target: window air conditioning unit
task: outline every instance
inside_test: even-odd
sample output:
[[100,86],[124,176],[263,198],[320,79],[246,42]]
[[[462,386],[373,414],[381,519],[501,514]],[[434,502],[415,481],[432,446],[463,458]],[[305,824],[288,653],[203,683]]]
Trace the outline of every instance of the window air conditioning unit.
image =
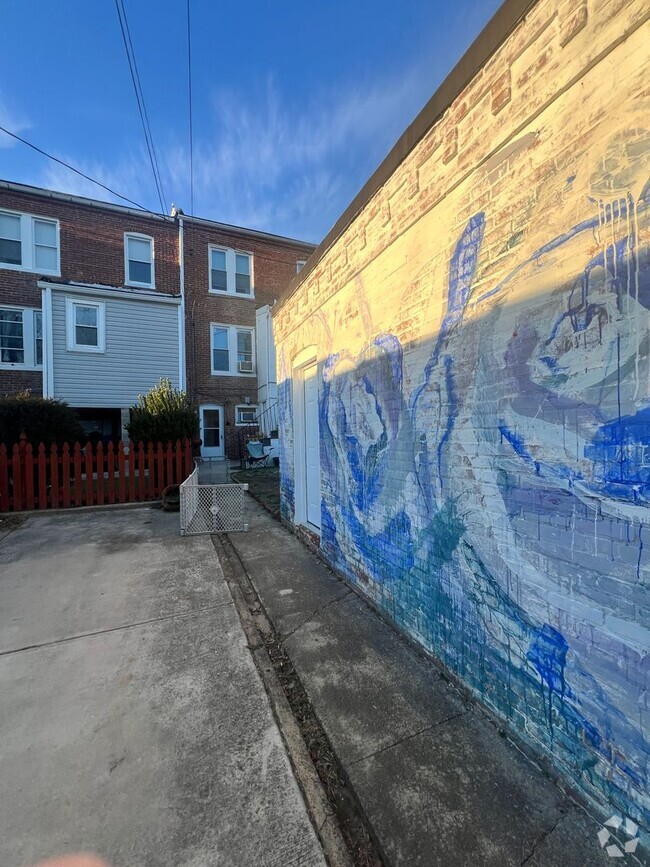
[[253,373],[253,361],[238,361],[238,373]]

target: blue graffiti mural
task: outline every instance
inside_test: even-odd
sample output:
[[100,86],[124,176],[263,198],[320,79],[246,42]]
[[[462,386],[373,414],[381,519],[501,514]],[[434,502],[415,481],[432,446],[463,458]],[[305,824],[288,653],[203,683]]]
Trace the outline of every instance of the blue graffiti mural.
[[[650,246],[642,240],[650,222],[650,185],[637,196],[594,205],[594,215],[549,240],[514,265],[500,282],[488,287],[481,266],[489,214],[477,213],[468,220],[450,251],[441,318],[427,344],[405,355],[395,334],[374,336],[356,357],[344,350],[326,359],[319,399],[322,478],[322,551],[329,560],[363,588],[403,628],[444,660],[498,713],[520,726],[525,718],[526,735],[549,750],[574,780],[647,825],[648,758],[646,689],[649,641],[638,611],[647,612],[647,584],[650,572],[643,532],[650,521],[650,333]],[[286,501],[292,501],[292,479],[287,479]],[[509,303],[514,293],[526,303]]]

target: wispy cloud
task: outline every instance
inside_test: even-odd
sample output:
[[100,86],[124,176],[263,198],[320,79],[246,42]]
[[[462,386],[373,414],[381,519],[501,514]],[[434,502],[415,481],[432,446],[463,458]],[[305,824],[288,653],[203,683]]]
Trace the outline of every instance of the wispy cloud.
[[[24,132],[30,128],[30,124],[26,117],[21,113],[11,109],[6,99],[0,92],[0,126],[1,126],[17,134]],[[0,131],[0,148],[9,148],[17,144],[16,140],[10,136]]]
[[[296,106],[282,96],[271,78],[258,93],[245,96],[234,92],[217,92],[207,107],[199,106],[196,114],[208,115],[207,131],[195,137],[194,162],[194,212],[221,221],[319,241],[426,98],[422,77],[414,67],[398,77],[365,86],[356,84],[343,92],[334,90],[316,95],[308,105]],[[115,190],[150,207],[156,207],[152,178],[143,148],[123,155],[114,164],[70,162]],[[189,155],[187,143],[159,141],[158,152],[167,198],[190,212]],[[78,194],[102,198],[104,194],[96,186],[59,166],[48,166],[38,183]]]

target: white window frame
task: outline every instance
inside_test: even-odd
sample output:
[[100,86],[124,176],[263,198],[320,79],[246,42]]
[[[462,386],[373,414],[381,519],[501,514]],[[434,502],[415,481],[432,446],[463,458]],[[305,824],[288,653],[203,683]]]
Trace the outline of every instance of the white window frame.
[[300,272],[304,267],[306,263],[306,260],[297,260],[296,263],[296,273],[300,273]]
[[[67,350],[71,352],[101,354],[105,352],[105,303],[79,298],[74,298],[66,297],[66,340]],[[98,341],[98,346],[92,346],[76,343],[76,324],[75,307],[95,307],[98,311],[97,319]]]
[[[125,285],[141,288],[155,289],[155,250],[154,237],[135,232],[124,232],[124,263]],[[138,281],[133,281],[129,279],[129,260],[128,243],[129,239],[149,242],[151,261],[151,282],[147,283]],[[137,262],[142,260],[133,260]]]
[[[50,217],[14,211],[4,208],[0,208],[0,213],[12,217],[20,217],[21,264],[19,265],[0,261],[0,269],[34,273],[45,275],[60,276],[60,224],[58,220]],[[54,224],[56,231],[56,269],[37,268],[36,264],[34,221]]]
[[[208,283],[209,293],[219,296],[230,296],[246,300],[255,299],[254,278],[254,257],[252,252],[233,248],[229,248],[219,245],[212,244],[208,246]],[[213,288],[212,283],[212,255],[213,251],[223,252],[226,256],[226,280],[227,290],[222,290]],[[250,264],[250,292],[247,294],[236,292],[236,255],[248,256]]]
[[[210,363],[211,375],[216,376],[231,376],[251,378],[256,378],[255,339],[255,328],[215,322],[210,322]],[[219,371],[214,369],[214,328],[226,329],[228,333],[228,351],[229,369],[226,371]],[[252,372],[240,372],[238,368],[237,357],[237,332],[244,331],[251,334],[251,356]]]
[[254,419],[257,415],[258,405],[254,404],[239,404],[235,406],[235,426],[249,426],[255,422],[253,421],[240,421],[239,414],[240,410],[249,411],[254,411]]
[[4,362],[0,360],[0,370],[31,370],[40,371],[44,368],[42,363],[36,364],[36,326],[35,319],[37,314],[40,314],[42,319],[42,310],[39,308],[32,308],[13,305],[0,302],[0,309],[21,311],[22,315],[24,362]]

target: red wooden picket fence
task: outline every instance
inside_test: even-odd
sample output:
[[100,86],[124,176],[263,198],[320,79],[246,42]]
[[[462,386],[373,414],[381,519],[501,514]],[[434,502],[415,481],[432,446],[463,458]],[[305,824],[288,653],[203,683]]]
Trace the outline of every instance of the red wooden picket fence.
[[129,443],[127,448],[121,441],[116,448],[112,443],[82,446],[78,443],[46,446],[42,443],[34,450],[24,437],[11,450],[0,444],[0,512],[49,509],[136,502],[157,499],[168,485],[179,484],[189,476],[193,469],[191,441],[162,444]]

